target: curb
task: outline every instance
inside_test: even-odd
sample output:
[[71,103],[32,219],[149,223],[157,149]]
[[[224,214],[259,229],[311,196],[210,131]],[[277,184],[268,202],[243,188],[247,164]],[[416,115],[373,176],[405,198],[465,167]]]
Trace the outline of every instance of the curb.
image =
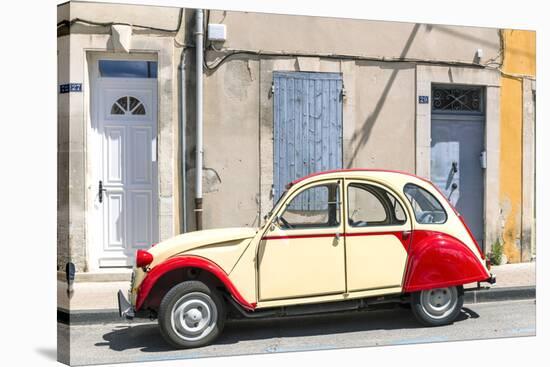
[[[536,286],[522,286],[520,287],[507,287],[465,291],[464,298],[464,304],[474,304],[478,303],[517,300],[533,299],[536,298]],[[80,310],[69,311],[68,309],[58,307],[57,312],[57,321],[61,323],[72,325],[79,325],[108,323],[123,322],[128,321],[120,317],[117,309]]]
[[87,310],[76,310],[72,311],[62,308],[57,308],[57,321],[60,323],[72,325],[85,324],[91,324],[112,323],[124,321],[126,320],[120,317],[119,314],[118,309],[109,309]]
[[536,286],[519,286],[517,287],[508,287],[485,289],[469,291],[465,292],[464,297],[464,303],[474,304],[479,303],[487,302],[504,301],[515,300],[532,299],[536,298]]

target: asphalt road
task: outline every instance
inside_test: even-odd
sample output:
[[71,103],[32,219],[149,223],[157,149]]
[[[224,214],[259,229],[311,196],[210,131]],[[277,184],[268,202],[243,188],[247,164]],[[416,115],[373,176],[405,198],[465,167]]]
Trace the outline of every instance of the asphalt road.
[[264,353],[303,351],[338,348],[424,343],[489,338],[535,336],[535,300],[496,302],[465,305],[457,322],[452,325],[434,328],[421,327],[415,320],[409,310],[398,308],[391,310],[363,312],[355,312],[277,319],[231,321],[227,323],[223,333],[213,345],[189,350],[172,350],[161,337],[156,322],[123,322],[114,324],[72,325],[58,324],[58,340],[61,345],[67,345],[69,327],[70,334],[71,365],[77,365],[179,359]]

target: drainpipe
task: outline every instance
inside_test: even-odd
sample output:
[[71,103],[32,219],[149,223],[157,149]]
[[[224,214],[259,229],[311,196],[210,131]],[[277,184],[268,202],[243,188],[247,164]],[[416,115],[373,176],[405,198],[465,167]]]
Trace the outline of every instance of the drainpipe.
[[182,225],[181,232],[183,233],[187,232],[187,211],[186,192],[187,194],[186,185],[187,178],[186,165],[186,128],[187,122],[186,115],[187,111],[186,106],[186,71],[185,66],[186,48],[183,48],[180,58],[179,71],[180,69],[180,111],[181,121],[180,125],[181,167],[182,172],[181,193],[181,204],[182,208],[181,212],[182,218]]
[[196,160],[195,205],[196,226],[197,230],[201,230],[203,226],[202,223],[202,194],[203,140],[203,9],[196,9],[196,30],[195,34],[196,40],[195,44],[196,56],[196,135]]

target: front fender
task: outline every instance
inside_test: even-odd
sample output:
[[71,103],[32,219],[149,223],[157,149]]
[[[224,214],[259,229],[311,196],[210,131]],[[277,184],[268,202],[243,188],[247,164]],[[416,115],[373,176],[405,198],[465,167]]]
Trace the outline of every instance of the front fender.
[[173,270],[189,267],[199,268],[210,273],[221,281],[236,301],[244,308],[250,310],[254,310],[256,304],[246,301],[228,277],[226,273],[215,263],[203,257],[187,255],[182,255],[171,258],[156,266],[149,271],[140,286],[138,292],[136,301],[135,310],[139,311],[147,297],[158,280],[165,274]]
[[429,289],[461,285],[488,279],[490,275],[484,265],[468,246],[452,236],[440,232],[430,231],[414,231],[412,241],[410,246],[404,285],[404,292],[412,292]]

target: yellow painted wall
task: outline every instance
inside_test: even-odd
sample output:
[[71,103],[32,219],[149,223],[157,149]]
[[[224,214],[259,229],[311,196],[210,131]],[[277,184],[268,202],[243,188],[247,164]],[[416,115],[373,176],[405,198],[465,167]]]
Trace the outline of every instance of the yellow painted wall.
[[505,73],[511,73],[531,76],[534,77],[536,72],[536,60],[535,56],[536,52],[535,41],[535,31],[511,30],[503,30],[502,33],[504,41],[504,63],[501,70]]
[[523,85],[522,76],[535,76],[535,32],[514,30],[503,30],[502,34],[504,43],[504,62],[502,67],[501,90],[501,127],[500,184],[500,202],[504,224],[502,235],[504,243],[504,253],[507,257],[509,262],[521,262],[520,242],[521,238],[522,179],[522,170],[523,152],[522,140],[523,118]]

